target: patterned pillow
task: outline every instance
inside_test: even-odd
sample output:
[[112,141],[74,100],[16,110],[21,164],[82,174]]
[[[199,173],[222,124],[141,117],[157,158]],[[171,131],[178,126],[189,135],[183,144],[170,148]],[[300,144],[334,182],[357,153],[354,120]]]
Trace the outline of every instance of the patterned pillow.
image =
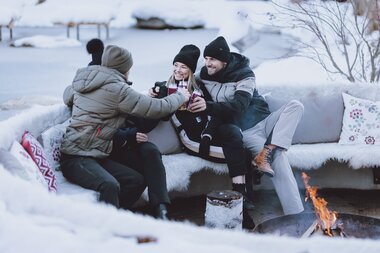
[[60,146],[67,127],[69,124],[69,120],[68,120],[61,124],[58,124],[48,129],[41,133],[41,135],[37,138],[40,143],[42,144],[44,151],[46,155],[46,159],[51,166],[54,170],[58,171],[60,166],[60,158],[61,154],[60,150]]
[[380,145],[380,101],[375,102],[367,100],[354,97],[345,93],[342,93],[345,108],[344,113],[342,130],[339,142],[339,144],[357,144],[376,145]]
[[[21,144],[16,141],[14,141],[10,149],[10,154],[9,158],[11,159],[11,156],[15,157],[15,158],[19,163],[24,171],[24,172],[21,177],[31,182],[39,185],[45,188],[46,189],[47,188],[47,184],[45,180],[38,167],[30,156],[21,145]],[[4,166],[5,168],[14,170],[16,165],[18,164],[14,164],[10,166],[7,165],[10,165],[4,162]],[[21,170],[19,167],[17,170]]]
[[55,174],[46,158],[46,156],[42,147],[40,143],[27,131],[25,131],[22,137],[22,142],[21,140],[22,145],[24,148],[29,154],[37,165],[42,174],[47,182],[49,191],[55,192],[57,191],[56,178]]

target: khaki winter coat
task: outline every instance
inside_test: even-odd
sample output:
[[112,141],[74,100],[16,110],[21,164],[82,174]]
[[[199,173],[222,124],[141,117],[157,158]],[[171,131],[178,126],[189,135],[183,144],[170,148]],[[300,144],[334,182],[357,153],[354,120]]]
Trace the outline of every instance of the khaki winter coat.
[[112,139],[114,134],[118,128],[122,127],[127,116],[131,115],[149,118],[160,118],[174,112],[185,102],[185,98],[182,94],[178,93],[168,96],[162,99],[158,99],[143,95],[135,91],[126,84],[125,78],[119,71],[100,66],[90,66],[78,70],[71,86],[68,86],[64,92],[63,98],[66,105],[72,107],[72,118],[70,124],[67,129],[61,145],[61,151],[66,154],[82,156],[87,156],[99,158],[107,157],[110,153],[112,149]]

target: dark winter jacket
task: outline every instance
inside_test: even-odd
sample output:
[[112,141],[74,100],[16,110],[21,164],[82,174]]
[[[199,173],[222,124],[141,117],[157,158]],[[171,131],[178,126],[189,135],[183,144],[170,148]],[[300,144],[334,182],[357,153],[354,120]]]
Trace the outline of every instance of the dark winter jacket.
[[137,145],[136,136],[137,132],[147,133],[153,130],[158,124],[160,120],[154,119],[149,119],[138,117],[131,116],[126,120],[125,127],[118,129],[113,138],[113,149],[117,149],[126,146],[129,148],[133,148]]
[[[180,131],[180,130],[184,129],[187,135],[192,141],[199,142],[200,140],[201,134],[203,130],[204,130],[206,126],[208,121],[208,117],[206,113],[205,112],[195,113],[185,110],[177,110],[175,113],[176,117],[181,124],[181,129],[176,129]],[[167,89],[166,82],[156,82],[154,87],[158,86],[160,87],[158,97],[161,98],[166,96],[167,94]],[[163,118],[163,120],[169,120],[169,118]]]
[[268,105],[263,97],[257,91],[255,83],[255,76],[249,65],[249,59],[242,55],[235,53],[231,53],[231,59],[226,68],[211,76],[207,72],[207,68],[203,67],[200,73],[197,77],[198,84],[202,90],[207,101],[207,107],[206,111],[208,115],[217,117],[219,121],[226,123],[231,123],[240,127],[243,131],[252,127],[267,117],[270,113]]

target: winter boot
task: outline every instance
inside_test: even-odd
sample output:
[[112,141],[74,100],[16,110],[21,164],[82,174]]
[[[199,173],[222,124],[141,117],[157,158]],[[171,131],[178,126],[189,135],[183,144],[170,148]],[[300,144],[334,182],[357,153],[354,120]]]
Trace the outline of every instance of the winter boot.
[[246,184],[237,184],[233,183],[232,186],[233,186],[233,190],[238,192],[242,194],[243,196],[243,209],[252,210],[255,208],[255,207],[252,201],[248,198],[246,190]]
[[169,220],[168,213],[167,209],[165,204],[160,204],[156,206],[154,212],[155,210],[155,217],[158,219],[165,220]]
[[248,210],[243,207],[243,218],[242,225],[243,229],[246,229],[250,230],[254,229],[255,225],[254,221],[253,220],[249,214]]
[[252,165],[257,167],[257,170],[265,174],[270,177],[273,177],[275,173],[271,166],[272,161],[275,148],[271,148],[266,145],[265,145],[263,149],[260,152],[252,161]]

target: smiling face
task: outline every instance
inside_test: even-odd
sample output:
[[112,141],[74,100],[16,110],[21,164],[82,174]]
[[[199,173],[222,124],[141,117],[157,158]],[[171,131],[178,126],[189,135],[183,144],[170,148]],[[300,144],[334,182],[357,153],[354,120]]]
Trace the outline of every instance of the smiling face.
[[207,69],[208,74],[210,75],[214,75],[215,74],[221,70],[225,67],[227,63],[221,61],[212,57],[206,56],[205,57],[205,65]]
[[179,81],[180,80],[186,80],[188,79],[190,74],[190,70],[188,66],[184,64],[179,62],[175,62],[173,66],[173,72],[175,80]]

